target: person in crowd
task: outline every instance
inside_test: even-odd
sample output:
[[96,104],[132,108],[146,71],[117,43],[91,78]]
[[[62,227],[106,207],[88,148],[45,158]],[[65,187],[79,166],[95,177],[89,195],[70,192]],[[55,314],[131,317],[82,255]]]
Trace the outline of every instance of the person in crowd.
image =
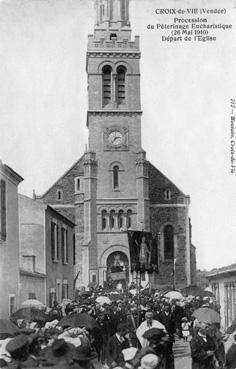
[[182,336],[185,342],[187,342],[190,335],[190,333],[189,329],[190,323],[188,321],[187,317],[183,317],[182,320],[181,328],[182,332]]
[[223,369],[225,366],[225,351],[224,340],[224,336],[221,332],[218,326],[215,325],[217,324],[210,324],[208,328],[208,334],[212,339],[215,345],[215,357],[218,363],[218,365],[219,369]]
[[152,328],[159,328],[165,330],[165,328],[163,324],[162,324],[158,321],[153,319],[153,313],[151,312],[146,312],[145,317],[145,321],[138,327],[136,331],[136,335],[140,343],[141,347],[145,347],[147,345],[147,341],[143,336],[146,331]]
[[184,310],[182,306],[181,306],[179,301],[177,300],[172,300],[171,305],[172,305],[171,310],[175,323],[175,327],[177,335],[178,333],[179,338],[182,338],[182,319],[185,315],[184,314]]
[[190,343],[192,362],[192,369],[213,369],[215,368],[214,361],[214,356],[215,350],[216,348],[214,343],[210,336],[207,333],[207,324],[203,323],[202,322],[197,333],[193,337]]
[[11,358],[12,359],[10,363],[8,363],[8,367],[14,368],[21,367],[21,363],[27,360],[29,356],[29,343],[28,336],[23,334],[21,334],[14,337],[11,341],[10,340],[6,346],[6,351],[10,354]]
[[127,334],[127,330],[126,325],[122,324],[119,324],[117,328],[117,332],[111,337],[108,343],[107,354],[107,363],[110,368],[114,368],[116,366],[121,366],[124,364],[124,360],[122,356],[122,350],[129,348],[129,343],[126,337],[124,336]]
[[[179,323],[185,323],[185,318],[182,322],[183,317],[190,319],[194,310],[207,303],[212,309],[218,309],[214,299],[206,299],[192,297],[183,299],[180,306],[178,301],[167,299],[162,292],[153,290],[140,290],[138,296],[131,293],[127,287],[119,293],[119,300],[115,299],[107,304],[102,304],[95,301],[98,296],[115,297],[114,291],[117,281],[113,287],[111,283],[103,287],[98,286],[91,291],[82,291],[68,307],[68,319],[71,313],[84,313],[96,321],[94,327],[87,326],[84,333],[89,341],[89,345],[85,344],[85,339],[78,334],[78,328],[71,324],[72,331],[68,331],[67,327],[62,328],[60,315],[61,305],[55,303],[53,307],[45,312],[45,321],[35,327],[33,331],[28,328],[22,332],[28,339],[23,338],[20,342],[11,336],[8,343],[13,342],[12,355],[12,359],[10,352],[0,352],[0,367],[6,365],[7,361],[12,361],[11,365],[21,365],[43,366],[45,355],[57,356],[57,345],[62,345],[61,339],[69,345],[65,351],[65,355],[73,356],[73,360],[65,364],[72,369],[83,367],[87,369],[93,367],[93,352],[92,348],[96,349],[96,353],[102,364],[109,362],[111,369],[115,365],[124,365],[129,369],[136,369],[141,366],[141,358],[147,354],[155,354],[159,359],[157,367],[163,369],[174,369],[173,345],[175,333],[180,334],[181,329],[185,329],[186,323],[180,328]],[[204,369],[214,361],[213,356],[217,359],[220,369],[224,366],[223,338],[220,332],[215,328],[208,329],[208,333],[204,336],[201,323],[194,321],[194,328],[191,327],[193,337],[192,348],[193,365],[198,369]],[[125,347],[137,351],[134,359],[123,360],[120,350]],[[161,337],[150,337],[148,333],[153,328],[160,330]],[[61,368],[63,361],[68,359],[60,358],[57,364],[57,369]],[[227,365],[229,366],[233,355],[229,351]],[[199,340],[204,347],[203,353],[199,353]],[[124,329],[120,334],[120,325],[127,328],[129,332]],[[39,337],[32,337],[38,331]],[[133,283],[131,287],[135,289],[137,285]],[[74,354],[74,350],[79,347],[78,352]],[[32,323],[28,321],[27,327]],[[113,288],[113,294],[109,294]],[[17,352],[19,344],[20,352]],[[48,359],[47,365],[51,363]],[[71,354],[66,354],[67,350]],[[214,350],[214,355],[210,352]],[[79,354],[81,360],[78,360]]]
[[169,350],[168,341],[168,337],[166,333],[164,331],[157,328],[153,328],[144,333],[144,339],[145,337],[148,341],[148,347],[152,348],[157,356],[158,356],[160,360],[159,367],[162,369],[169,369],[168,362],[169,364],[169,358],[171,354]]
[[174,361],[173,344],[175,340],[174,334],[175,332],[175,328],[176,328],[174,315],[171,312],[171,307],[169,304],[165,304],[167,305],[164,305],[164,310],[160,315],[160,322],[164,325],[166,330],[168,334],[168,339],[167,343],[168,345],[169,355],[167,360],[167,364],[168,369],[174,369]]
[[235,333],[233,337],[233,342],[232,344],[229,348],[226,354],[226,366],[225,364],[226,369],[235,369],[236,367],[236,335]]

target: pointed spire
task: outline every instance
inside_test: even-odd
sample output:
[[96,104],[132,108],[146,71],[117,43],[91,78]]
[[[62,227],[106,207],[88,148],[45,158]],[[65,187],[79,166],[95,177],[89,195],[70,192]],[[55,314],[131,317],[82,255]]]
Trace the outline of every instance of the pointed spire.
[[129,0],[96,0],[96,26],[104,26],[107,28],[116,27],[120,28],[130,26],[129,17]]

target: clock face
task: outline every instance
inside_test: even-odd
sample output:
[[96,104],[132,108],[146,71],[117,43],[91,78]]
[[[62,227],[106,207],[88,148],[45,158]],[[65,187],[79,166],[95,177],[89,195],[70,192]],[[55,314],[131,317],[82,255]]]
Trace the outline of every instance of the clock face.
[[120,146],[122,144],[123,138],[122,133],[120,131],[116,130],[114,131],[113,131],[109,134],[108,138],[111,145],[112,144],[114,146]]

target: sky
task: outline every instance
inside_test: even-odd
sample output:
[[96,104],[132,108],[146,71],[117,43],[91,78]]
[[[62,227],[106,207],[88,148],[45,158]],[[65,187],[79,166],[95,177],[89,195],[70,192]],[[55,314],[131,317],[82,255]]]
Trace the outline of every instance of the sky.
[[[141,97],[143,114],[142,123],[142,144],[147,153],[147,158],[186,194],[191,196],[190,215],[193,227],[193,243],[197,248],[197,268],[208,269],[236,263],[236,173],[230,174],[230,99],[236,97],[236,11],[233,0],[172,0],[130,0],[130,16],[133,35],[139,34],[142,55],[141,64]],[[0,159],[25,178],[19,188],[20,193],[31,196],[34,188],[37,195],[43,194],[84,152],[88,137],[86,123],[87,101],[87,78],[85,69],[87,40],[87,35],[93,33],[95,15],[93,0],[0,0]],[[214,42],[161,42],[161,31],[148,29],[147,24],[170,23],[174,15],[156,15],[155,8],[217,8],[223,6],[227,10],[225,15],[208,15],[208,23],[233,23],[232,31],[214,31],[218,39]]]

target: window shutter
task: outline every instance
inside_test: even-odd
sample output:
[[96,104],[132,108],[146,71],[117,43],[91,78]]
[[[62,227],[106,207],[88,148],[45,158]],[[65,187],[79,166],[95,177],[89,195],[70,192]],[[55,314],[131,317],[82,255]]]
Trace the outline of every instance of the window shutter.
[[57,223],[56,228],[56,260],[59,260],[59,227]]
[[103,82],[103,106],[105,106],[109,104],[111,100],[111,67],[109,66],[105,66],[103,69],[103,76],[102,74]]
[[117,99],[118,105],[123,104],[125,101],[125,68],[121,67],[119,67],[117,73]]
[[65,230],[65,234],[66,238],[65,236],[66,246],[66,263],[68,263],[68,230]]
[[65,252],[64,237],[64,229],[62,226],[61,231],[61,255],[62,263],[66,262],[65,261]]
[[52,221],[51,226],[51,256],[53,262],[55,259],[55,238],[54,229],[55,225]]
[[6,182],[3,180],[1,180],[1,226],[0,233],[1,239],[2,241],[6,241]]
[[77,264],[76,263],[76,243],[75,234],[73,234],[73,265]]

